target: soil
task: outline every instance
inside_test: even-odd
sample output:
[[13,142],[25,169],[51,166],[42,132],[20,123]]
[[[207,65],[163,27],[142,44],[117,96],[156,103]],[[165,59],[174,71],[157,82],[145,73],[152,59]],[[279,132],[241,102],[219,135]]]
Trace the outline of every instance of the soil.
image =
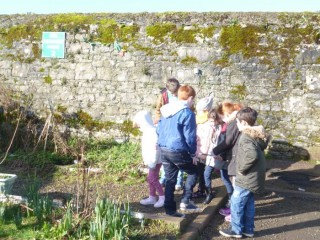
[[[311,198],[302,194],[308,192],[320,194],[320,166],[311,164],[303,161],[296,162],[281,160],[268,160],[266,186],[268,188],[273,188],[298,191],[301,195],[293,196],[288,196],[278,191],[266,191],[264,195],[256,197],[255,239],[303,239],[307,240],[316,239],[320,239],[320,197]],[[133,211],[163,215],[165,210],[163,208],[157,209],[140,205],[139,202],[142,198],[148,196],[148,187],[146,182],[136,184],[129,186],[120,185],[103,180],[102,174],[96,173],[92,173],[90,176],[91,185],[89,189],[89,197],[93,204],[98,195],[106,193],[109,198],[125,202],[129,201],[130,207]],[[76,184],[75,177],[71,178],[70,166],[64,166],[59,168],[59,176],[53,176],[55,171],[47,172],[42,174],[42,186],[41,191],[46,193],[58,200],[63,202],[70,197],[72,193],[76,193]],[[13,167],[1,165],[0,172],[13,173],[19,175],[12,190],[14,195],[24,195],[26,190],[24,173],[26,173],[24,166],[13,165]],[[229,224],[225,222],[223,217],[217,213],[209,226],[202,233],[200,239],[226,239],[218,234],[219,228],[226,228]],[[176,191],[176,200],[178,205],[183,191]],[[218,178],[213,180],[213,186],[221,185],[221,180]],[[167,236],[153,239],[175,239],[174,236],[169,237]],[[196,199],[195,202],[199,204],[204,199]],[[188,218],[193,218],[195,214],[188,214]],[[193,190],[196,191],[197,187]]]

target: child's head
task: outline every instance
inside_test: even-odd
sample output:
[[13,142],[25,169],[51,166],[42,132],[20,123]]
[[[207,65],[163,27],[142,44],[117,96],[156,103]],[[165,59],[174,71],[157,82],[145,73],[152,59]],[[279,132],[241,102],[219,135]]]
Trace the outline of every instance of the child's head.
[[243,104],[239,103],[234,103],[234,111],[239,111],[244,107]]
[[196,95],[194,88],[188,85],[182,85],[178,90],[178,98],[179,100],[183,100],[185,101],[189,99],[191,96],[192,98],[193,99],[194,99]]
[[255,110],[249,107],[245,107],[245,108],[240,109],[236,116],[237,118],[237,124],[239,124],[243,126],[248,126],[246,125],[252,126],[254,125],[257,118],[258,114]]
[[244,106],[240,103],[234,103],[226,101],[219,105],[217,110],[220,115],[224,117],[228,117],[235,111],[239,111]]
[[213,120],[215,123],[215,125],[222,124],[223,124],[222,118],[221,117],[219,113],[218,114],[218,110],[213,108],[214,109],[211,109],[208,113],[208,118]]
[[177,95],[178,90],[180,86],[180,84],[178,80],[174,78],[171,78],[167,80],[166,85],[167,90],[173,95]]
[[142,132],[147,129],[149,128],[153,128],[154,127],[150,112],[146,110],[141,110],[143,111],[139,111],[133,118],[132,120],[133,124],[133,127],[139,127]]
[[187,101],[187,104],[189,108],[193,108],[192,107],[194,103],[194,99],[196,95],[194,88],[188,85],[181,85],[178,91],[178,100]]
[[199,112],[205,112],[205,111],[207,112],[211,110],[212,108],[213,103],[213,99],[210,95],[209,97],[205,97],[200,99],[197,104],[196,107],[196,111]]

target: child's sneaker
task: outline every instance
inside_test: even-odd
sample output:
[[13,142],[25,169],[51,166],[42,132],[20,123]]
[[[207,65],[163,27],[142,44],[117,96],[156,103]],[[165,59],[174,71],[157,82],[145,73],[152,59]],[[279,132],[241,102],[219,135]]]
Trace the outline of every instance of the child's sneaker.
[[254,233],[250,233],[242,232],[243,235],[247,237],[252,238],[254,237]]
[[230,208],[222,208],[219,210],[219,214],[223,215],[224,216],[230,215],[231,211],[230,213]]
[[154,205],[155,208],[160,208],[164,206],[165,196],[159,196],[159,199],[158,200]]
[[168,217],[169,216],[180,218],[185,218],[185,214],[183,214],[178,212],[174,212],[172,213],[167,213]]
[[149,197],[141,200],[140,203],[140,204],[145,205],[154,205],[157,201],[156,197],[150,196]]
[[192,201],[189,201],[189,203],[185,203],[181,202],[180,205],[180,210],[185,211],[193,212],[197,212],[200,211],[200,207],[199,209]]
[[224,236],[226,237],[237,238],[242,238],[242,234],[238,234],[234,232],[230,229],[222,229],[224,230],[220,230],[219,233]]
[[192,193],[192,198],[202,198],[206,197],[205,191],[203,190],[198,189],[197,191]]
[[230,222],[231,222],[231,214],[230,214],[226,216],[225,217],[225,221]]

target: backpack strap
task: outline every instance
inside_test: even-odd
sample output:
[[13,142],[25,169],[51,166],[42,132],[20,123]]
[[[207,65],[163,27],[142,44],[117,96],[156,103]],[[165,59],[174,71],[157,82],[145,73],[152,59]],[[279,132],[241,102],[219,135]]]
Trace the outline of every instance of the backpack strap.
[[166,88],[162,90],[161,93],[162,96],[164,101],[164,105],[168,103],[169,103],[168,93]]

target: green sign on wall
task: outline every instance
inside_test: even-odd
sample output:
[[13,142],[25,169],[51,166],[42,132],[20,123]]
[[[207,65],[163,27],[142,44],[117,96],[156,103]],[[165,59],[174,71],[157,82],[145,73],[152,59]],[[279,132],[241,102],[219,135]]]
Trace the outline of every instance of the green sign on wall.
[[42,35],[42,57],[47,58],[64,58],[65,52],[65,32],[43,32]]

